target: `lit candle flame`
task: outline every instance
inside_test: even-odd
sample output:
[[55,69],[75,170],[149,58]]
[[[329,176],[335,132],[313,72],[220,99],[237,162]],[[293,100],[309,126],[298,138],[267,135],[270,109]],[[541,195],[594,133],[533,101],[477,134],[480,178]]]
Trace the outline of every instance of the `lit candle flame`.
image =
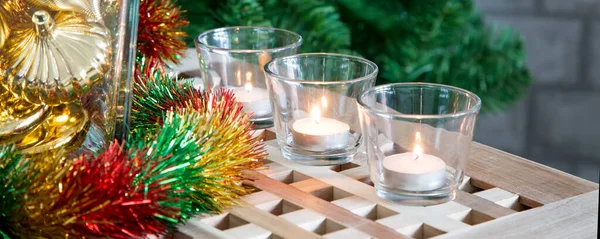
[[250,92],[252,89],[253,88],[251,83],[249,82],[248,81],[245,85],[245,90],[248,92]]
[[418,144],[416,144],[413,150],[413,154],[414,153],[416,157],[415,160],[419,158],[423,153],[423,148]]
[[320,109],[316,106],[314,106],[311,111],[311,115],[313,120],[314,120],[317,124],[319,120],[320,122],[321,116]]
[[325,109],[327,108],[327,104],[328,104],[327,100],[324,95],[323,97],[322,95],[321,102],[321,106],[324,110]]

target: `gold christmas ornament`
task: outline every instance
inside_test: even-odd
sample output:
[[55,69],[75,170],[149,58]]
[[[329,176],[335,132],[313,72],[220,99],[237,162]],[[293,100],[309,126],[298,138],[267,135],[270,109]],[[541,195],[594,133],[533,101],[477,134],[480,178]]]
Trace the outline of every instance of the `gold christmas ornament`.
[[34,104],[55,105],[79,101],[79,97],[88,92],[102,77],[108,66],[110,50],[110,42],[109,31],[100,23],[87,21],[83,15],[73,12],[57,12],[53,18],[47,11],[40,10],[33,13],[32,23],[18,25],[11,31],[11,36],[0,51],[0,67],[5,69],[1,82],[14,94]]
[[10,33],[10,20],[14,18],[17,13],[22,10],[20,6],[16,0],[1,0],[0,3],[0,49],[4,45]]
[[10,33],[10,30],[8,20],[8,16],[6,12],[0,7],[0,48],[2,48]]
[[31,6],[47,10],[58,11],[72,11],[82,13],[86,15],[86,20],[94,21],[103,22],[102,5],[103,0],[22,0],[25,2],[31,5]]
[[36,127],[44,119],[49,108],[48,106],[37,106],[23,100],[17,98],[1,87],[0,88],[0,143],[11,143],[19,140]]
[[89,119],[86,111],[77,103],[62,105],[51,108],[49,114],[41,124],[34,130],[17,143],[17,147],[25,154],[34,154],[66,147],[70,149],[74,149],[78,148],[85,138],[86,133],[89,126]]

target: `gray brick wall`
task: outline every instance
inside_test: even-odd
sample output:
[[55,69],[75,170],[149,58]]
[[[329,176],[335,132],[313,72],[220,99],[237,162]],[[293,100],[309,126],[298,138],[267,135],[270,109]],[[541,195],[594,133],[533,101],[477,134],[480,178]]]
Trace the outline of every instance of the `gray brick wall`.
[[534,83],[527,97],[507,111],[501,113],[481,116],[477,125],[475,140],[587,179],[598,182],[600,171],[600,0],[475,0],[475,4],[481,10],[489,25],[509,26],[520,32],[525,39],[528,52],[527,63],[532,72]]

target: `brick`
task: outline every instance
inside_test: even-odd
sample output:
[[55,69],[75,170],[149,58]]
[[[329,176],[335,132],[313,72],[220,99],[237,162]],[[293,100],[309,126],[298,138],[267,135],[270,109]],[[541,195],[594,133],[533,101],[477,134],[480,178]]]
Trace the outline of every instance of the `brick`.
[[535,84],[556,84],[565,85],[577,83],[580,76],[578,68],[579,60],[579,46],[582,29],[581,23],[577,20],[563,19],[556,19],[544,17],[518,16],[520,17],[508,16],[488,16],[488,22],[502,26],[509,26],[521,33],[526,41],[526,48],[528,56],[527,63],[533,75]]
[[483,114],[478,117],[476,127],[474,140],[481,143],[518,155],[522,155],[525,151],[527,114],[526,105],[526,101],[523,101],[504,112],[496,113]]
[[595,21],[597,22],[593,22],[592,27],[590,39],[590,55],[591,61],[588,67],[588,72],[589,70],[588,77],[589,77],[588,81],[595,87],[600,88],[600,21]]
[[546,12],[553,13],[573,13],[577,14],[596,13],[600,13],[600,0],[544,0],[543,4],[543,8]]
[[535,9],[535,0],[475,0],[474,2],[477,8],[478,9],[484,12],[499,12],[503,13],[524,12],[533,12]]
[[577,163],[578,159],[593,160],[600,162],[600,96],[600,92],[556,91],[539,92],[535,97],[535,108],[532,122],[533,134],[530,139],[533,144],[546,146],[546,148],[556,150],[563,152],[562,159],[572,163]]

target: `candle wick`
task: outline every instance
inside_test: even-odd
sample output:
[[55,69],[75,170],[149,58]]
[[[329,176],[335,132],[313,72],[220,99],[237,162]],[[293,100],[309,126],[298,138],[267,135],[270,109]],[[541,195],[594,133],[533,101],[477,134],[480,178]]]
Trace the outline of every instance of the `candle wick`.
[[419,159],[419,155],[416,155],[414,159],[414,160],[418,160]]

